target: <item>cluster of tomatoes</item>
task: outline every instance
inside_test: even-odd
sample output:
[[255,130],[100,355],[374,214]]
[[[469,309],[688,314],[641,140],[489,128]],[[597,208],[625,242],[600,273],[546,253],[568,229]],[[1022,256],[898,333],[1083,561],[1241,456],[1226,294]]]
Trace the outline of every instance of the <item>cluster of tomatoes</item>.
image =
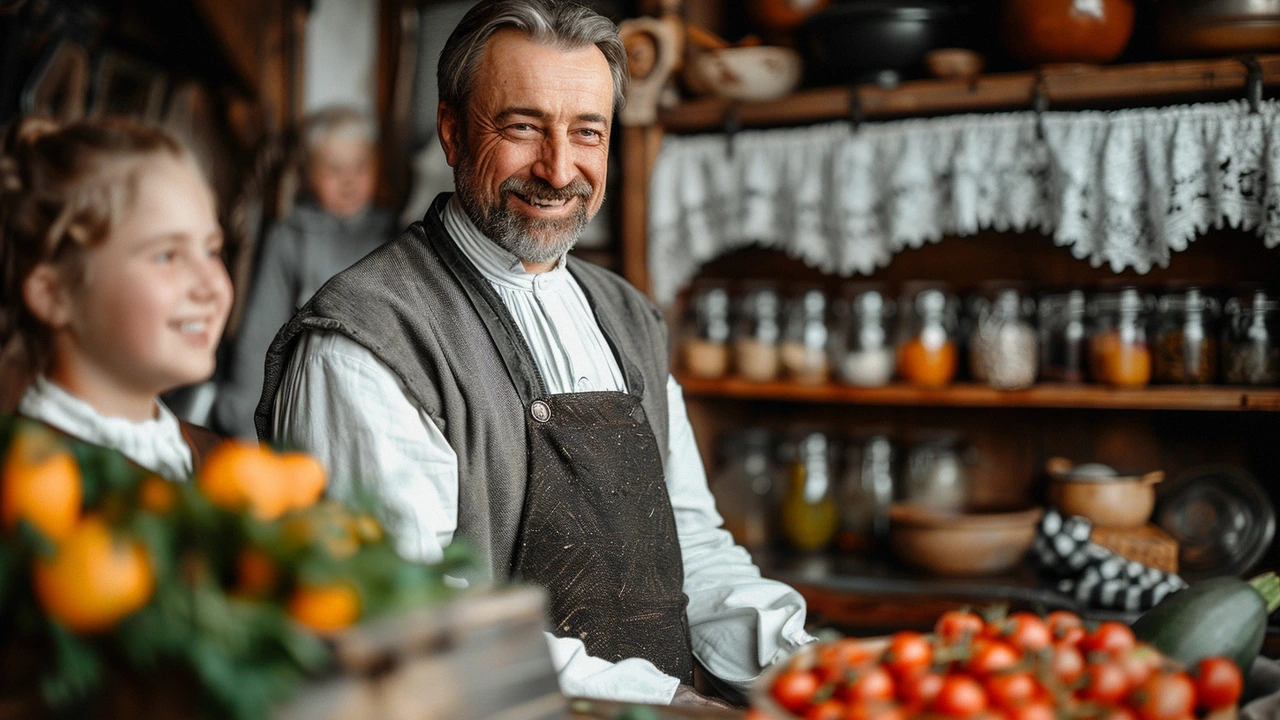
[[1207,657],[1189,672],[1178,668],[1152,647],[1137,642],[1128,625],[1107,621],[1090,628],[1074,613],[1059,611],[1044,617],[1022,611],[989,620],[968,611],[951,611],[939,617],[932,637],[914,632],[897,632],[886,644],[850,639],[824,644],[793,659],[774,679],[769,691],[774,702],[804,720],[904,720],[917,717],[978,718],[985,720],[1185,720],[1238,704],[1243,684],[1241,672],[1229,658]]

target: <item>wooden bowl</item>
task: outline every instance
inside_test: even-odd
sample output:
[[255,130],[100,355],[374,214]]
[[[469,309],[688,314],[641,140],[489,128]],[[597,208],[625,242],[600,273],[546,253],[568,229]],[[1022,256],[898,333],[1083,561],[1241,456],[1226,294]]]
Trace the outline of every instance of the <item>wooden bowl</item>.
[[1043,510],[1039,508],[1007,512],[975,512],[958,514],[944,513],[905,503],[894,504],[890,511],[889,546],[894,555],[905,563],[934,574],[948,576],[980,576],[1004,573],[1017,566],[1034,541]]
[[694,92],[711,93],[733,100],[744,101],[767,101],[787,95],[798,87],[803,74],[803,64],[799,54],[790,48],[770,46],[732,47],[700,53],[692,59],[686,71],[686,82]]
[[1075,467],[1065,458],[1051,458],[1045,466],[1052,480],[1048,489],[1048,500],[1065,514],[1084,516],[1096,526],[1119,529],[1133,529],[1145,526],[1153,513],[1156,496],[1154,486],[1165,478],[1163,471],[1155,471],[1142,475],[1089,476],[1078,472],[1083,466]]

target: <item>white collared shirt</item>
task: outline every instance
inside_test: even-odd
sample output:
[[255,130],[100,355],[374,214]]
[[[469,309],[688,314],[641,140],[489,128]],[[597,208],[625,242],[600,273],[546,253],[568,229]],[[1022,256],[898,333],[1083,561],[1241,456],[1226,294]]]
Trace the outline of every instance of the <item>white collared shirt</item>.
[[20,415],[43,422],[85,442],[117,450],[136,465],[172,481],[185,481],[191,477],[193,463],[191,451],[183,435],[178,419],[163,403],[157,400],[157,417],[141,421],[133,421],[125,418],[104,416],[88,403],[40,375],[24,394],[17,409]]
[[[301,337],[277,393],[272,432],[322,459],[330,473],[332,490],[339,495],[352,489],[346,479],[361,477],[394,516],[402,554],[426,562],[438,561],[457,528],[458,473],[456,452],[398,378],[368,350],[339,333],[312,331]],[[683,557],[684,582],[694,653],[712,674],[744,690],[769,665],[813,639],[804,631],[805,601],[789,586],[762,578],[746,551],[734,544],[714,506],[678,383],[669,375],[667,386],[669,417],[667,481]],[[518,259],[486,238],[467,217],[455,195],[440,214],[447,231],[504,302],[528,345],[549,392],[626,391],[624,378],[581,289],[566,267],[567,257],[546,273],[529,274]],[[588,655],[580,640],[547,635],[564,694],[651,703],[668,703],[680,682],[639,657],[614,663]]]

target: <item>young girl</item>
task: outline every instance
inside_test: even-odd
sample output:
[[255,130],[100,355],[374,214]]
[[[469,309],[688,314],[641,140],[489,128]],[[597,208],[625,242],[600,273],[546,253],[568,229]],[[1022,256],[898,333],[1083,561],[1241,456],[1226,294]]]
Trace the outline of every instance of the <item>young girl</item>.
[[218,438],[208,431],[182,423],[157,399],[165,391],[209,378],[214,368],[214,355],[231,303],[231,285],[221,258],[222,238],[213,195],[188,150],[164,132],[122,121],[80,122],[60,129],[47,121],[29,120],[16,125],[0,162],[0,392],[0,412],[16,412],[84,441],[117,449],[137,464],[172,480],[187,479]]

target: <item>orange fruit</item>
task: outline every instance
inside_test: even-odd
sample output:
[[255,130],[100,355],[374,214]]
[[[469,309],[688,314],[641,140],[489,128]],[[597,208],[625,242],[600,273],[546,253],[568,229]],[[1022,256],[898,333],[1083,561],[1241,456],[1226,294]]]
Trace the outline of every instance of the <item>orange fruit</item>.
[[268,555],[259,549],[246,546],[238,555],[236,568],[237,576],[236,594],[247,597],[262,597],[270,593],[276,584],[278,577],[276,565]]
[[288,612],[295,620],[320,634],[329,634],[353,624],[360,617],[360,604],[359,597],[354,587],[347,583],[340,581],[326,584],[310,585],[301,585],[295,590],[288,603]]
[[175,507],[178,501],[178,492],[176,486],[171,482],[156,475],[151,475],[143,479],[139,487],[139,492],[138,500],[141,507],[156,514],[166,514]]
[[154,592],[155,578],[147,553],[141,544],[113,537],[111,529],[98,516],[86,516],[60,544],[54,558],[38,559],[33,569],[33,579],[37,598],[48,615],[77,633],[93,633],[110,629],[120,620],[145,605]]
[[292,494],[282,467],[275,453],[254,443],[239,441],[228,441],[213,451],[206,460],[197,477],[197,485],[213,505],[230,510],[248,509],[260,519],[271,520],[278,518],[290,509]]
[[298,509],[307,507],[317,502],[323,493],[326,485],[326,475],[323,467],[317,459],[304,453],[293,452],[282,454],[279,459],[291,490],[291,509]]
[[79,519],[83,494],[80,471],[73,457],[56,435],[42,428],[34,427],[18,431],[13,438],[3,465],[3,486],[0,490],[0,520],[6,530],[12,531],[20,520],[26,520],[52,541],[61,540],[71,532]]

